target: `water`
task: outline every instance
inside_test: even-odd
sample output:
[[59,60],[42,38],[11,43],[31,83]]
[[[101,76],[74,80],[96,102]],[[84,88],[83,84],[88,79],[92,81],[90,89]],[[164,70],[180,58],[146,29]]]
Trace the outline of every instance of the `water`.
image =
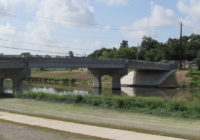
[[[52,94],[64,95],[69,94],[77,94],[86,95],[90,94],[105,95],[111,95],[113,94],[119,96],[130,96],[134,97],[136,96],[147,97],[152,96],[157,97],[172,98],[176,98],[189,97],[193,96],[194,93],[199,96],[200,94],[200,90],[198,89],[170,89],[150,88],[139,88],[127,87],[123,87],[122,86],[121,91],[114,91],[110,88],[102,88],[101,90],[92,88],[93,87],[85,86],[78,86],[70,87],[59,85],[39,84],[33,84],[25,83],[24,86],[24,91],[40,92],[44,92]],[[5,83],[4,84],[4,92],[7,93],[12,93],[12,84],[11,82],[7,82]]]

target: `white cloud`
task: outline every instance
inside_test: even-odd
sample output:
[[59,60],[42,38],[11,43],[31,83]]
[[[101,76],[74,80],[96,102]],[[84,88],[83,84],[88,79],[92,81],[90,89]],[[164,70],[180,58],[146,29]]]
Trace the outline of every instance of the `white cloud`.
[[4,25],[0,25],[0,34],[1,36],[14,35],[16,33],[15,28],[15,27],[8,23]]
[[14,10],[14,9],[17,5],[22,3],[30,5],[34,5],[37,1],[38,0],[0,0],[0,15],[3,16],[9,16],[13,15],[11,14]]
[[200,20],[200,1],[198,0],[179,0],[177,4],[178,9],[183,13],[189,17],[194,20]]
[[93,25],[95,24],[94,17],[94,12],[93,8],[90,4],[89,0],[42,0],[39,5],[38,11],[37,11],[36,15],[40,20],[41,18],[46,19],[52,21],[56,22],[54,23],[59,23],[67,27],[72,26],[88,26]]
[[25,40],[31,40],[31,42],[46,43],[50,44],[54,42],[55,42],[56,38],[57,37],[53,34],[55,34],[55,30],[54,27],[48,25],[48,24],[38,21],[37,21],[27,24],[27,28],[25,29],[27,29],[24,33]]
[[200,28],[199,26],[200,18],[200,1],[198,0],[179,0],[177,4],[177,6],[180,12],[181,12],[186,16],[182,19],[185,26],[188,26],[192,28],[194,32],[199,33],[200,31],[199,32]]
[[[8,24],[4,25],[0,25],[0,36],[7,39],[12,41],[2,44],[4,45],[15,46],[15,47],[22,48],[38,50],[52,51],[57,52],[63,52],[63,50],[59,49],[54,46],[51,48],[46,48],[44,44],[58,44],[63,47],[65,43],[58,40],[57,28],[61,25],[65,27],[78,26],[90,26],[95,24],[94,15],[94,9],[90,4],[90,0],[29,0],[0,0],[0,10],[5,10],[13,13],[18,4],[25,4],[25,5],[33,8],[32,5],[33,4],[36,11],[35,16],[33,21],[28,22],[24,31],[19,31],[15,30],[14,26]],[[13,41],[24,42],[32,42],[33,44],[20,43],[16,43],[12,42]],[[12,50],[3,49],[8,53],[12,52],[16,53]],[[57,24],[51,24],[55,22]],[[40,44],[42,45],[37,45],[37,43]],[[16,51],[17,53],[21,51]]]
[[114,5],[126,5],[127,4],[129,0],[96,0],[98,1],[106,4],[111,6]]
[[166,26],[177,25],[179,21],[174,12],[170,9],[166,9],[163,7],[159,5],[154,5],[156,4],[151,3],[151,14],[149,17],[145,17],[138,20],[134,22],[133,23],[131,26],[125,27],[122,28],[122,33],[126,36],[131,39],[134,39],[141,40],[143,36],[150,36],[155,37],[156,33],[155,29],[159,27]]

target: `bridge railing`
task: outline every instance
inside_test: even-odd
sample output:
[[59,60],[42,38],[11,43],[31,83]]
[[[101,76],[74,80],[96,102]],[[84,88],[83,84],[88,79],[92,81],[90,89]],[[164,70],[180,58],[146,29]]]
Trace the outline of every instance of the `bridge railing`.
[[56,58],[38,57],[0,57],[0,62],[3,63],[13,63],[11,62],[23,63],[30,66],[30,68],[35,67],[42,67],[42,66],[46,67],[54,65],[54,67],[65,67],[63,66],[69,67],[73,67],[73,66],[78,68],[80,65],[80,69],[81,67],[88,68],[92,67],[105,68],[109,67],[112,68],[125,68],[125,66],[128,66],[130,68],[150,69],[166,70],[177,69],[178,67],[176,63],[172,62],[155,62],[139,60],[121,59],[100,59],[81,57]]

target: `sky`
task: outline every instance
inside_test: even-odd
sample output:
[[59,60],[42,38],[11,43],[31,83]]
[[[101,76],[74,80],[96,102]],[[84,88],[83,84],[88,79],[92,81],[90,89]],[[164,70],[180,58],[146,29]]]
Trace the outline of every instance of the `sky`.
[[73,51],[75,56],[85,56],[97,49],[119,47],[121,40],[128,40],[130,46],[138,46],[141,42],[143,37],[146,36],[156,39],[161,42],[166,42],[170,38],[179,38],[180,34],[180,23],[183,22],[183,35],[189,35],[193,33],[200,34],[200,0],[0,0],[0,53],[16,55],[25,52],[31,52],[31,54],[48,55],[68,55],[68,51]]

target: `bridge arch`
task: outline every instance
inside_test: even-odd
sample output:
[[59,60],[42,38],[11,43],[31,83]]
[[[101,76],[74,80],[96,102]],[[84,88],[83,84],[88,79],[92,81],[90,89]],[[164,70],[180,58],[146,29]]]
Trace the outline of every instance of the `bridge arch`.
[[[0,78],[0,94],[4,94],[6,89],[8,90],[5,92],[10,94],[13,93],[22,92],[23,90],[23,80],[21,79],[6,77],[2,78]],[[7,89],[11,89],[11,91],[9,90]]]
[[93,75],[93,87],[96,88],[102,88],[102,76],[104,75],[108,75],[112,77],[112,89],[116,90],[121,89],[121,84],[120,79],[123,75],[127,74],[127,69],[110,69],[107,68],[103,69],[89,69],[89,70]]
[[[7,77],[3,79],[3,93],[9,93],[9,94],[13,93],[13,82],[12,78],[7,78]],[[9,90],[10,88],[11,90],[12,91]]]

